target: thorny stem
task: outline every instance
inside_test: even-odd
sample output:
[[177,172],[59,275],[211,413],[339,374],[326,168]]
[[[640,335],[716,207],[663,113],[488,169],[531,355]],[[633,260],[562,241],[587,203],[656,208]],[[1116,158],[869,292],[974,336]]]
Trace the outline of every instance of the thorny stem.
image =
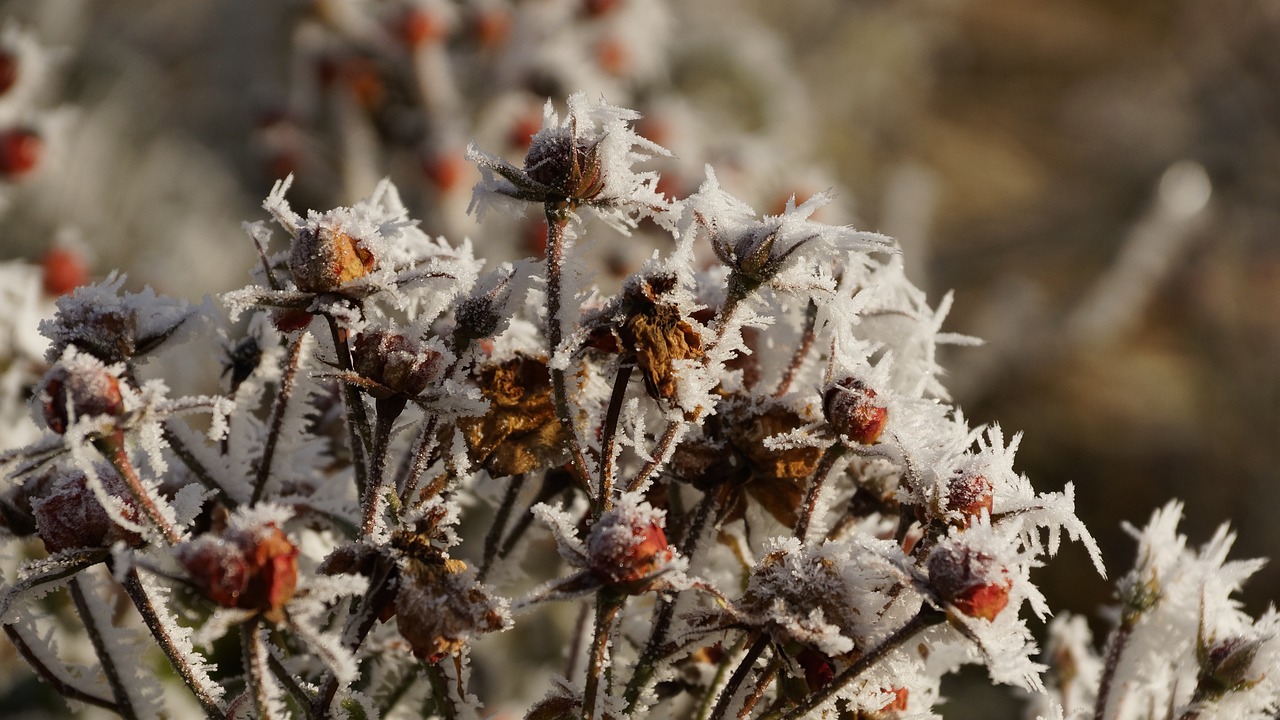
[[170,426],[171,421],[167,421],[163,426],[163,437],[175,454],[184,464],[201,484],[215,494],[232,511],[238,505],[222,484],[217,481],[186,444]]
[[816,511],[819,498],[827,476],[835,464],[845,452],[845,446],[838,442],[826,449],[819,463],[810,480],[805,500],[794,531],[794,536],[804,542]]
[[498,554],[500,541],[509,519],[511,511],[523,485],[524,475],[518,474],[509,478],[506,490],[491,522],[490,528],[485,537],[484,552],[482,561],[477,574],[477,582],[483,582],[493,563]]
[[563,340],[563,330],[560,319],[562,296],[561,275],[566,228],[569,221],[567,204],[560,202],[548,202],[545,206],[545,214],[548,225],[546,249],[547,315],[546,331],[551,358],[550,369],[554,401],[558,418],[569,435],[570,453],[575,472],[583,487],[589,487],[589,475],[585,456],[570,407],[564,370],[556,367],[555,357]]
[[[641,694],[653,676],[655,666],[662,653],[662,647],[674,616],[675,600],[660,597],[655,610],[651,633],[624,692],[627,712],[632,712]],[[717,504],[715,496],[707,493],[700,502],[681,542],[680,553],[683,558],[691,559],[703,530],[712,510]]]
[[390,441],[396,413],[386,414],[379,412],[375,418],[374,437],[369,476],[363,501],[364,515],[362,534],[367,537],[372,535],[377,525],[377,521],[381,513],[385,469]]
[[69,590],[74,604],[89,638],[117,705],[115,711],[127,720],[136,720],[137,716],[128,693],[117,669],[106,642],[98,626],[98,620],[85,594],[81,579],[77,577],[72,579],[69,584]]
[[266,670],[263,666],[261,654],[265,649],[261,647],[261,642],[259,620],[255,618],[242,624],[240,630],[242,657],[246,680],[246,690],[252,700],[258,718],[269,718],[272,714],[270,710],[270,700],[267,687]]
[[615,467],[614,451],[617,427],[622,406],[626,396],[626,392],[633,368],[630,363],[623,363],[618,369],[609,403],[603,428],[601,451],[601,462],[599,482],[599,493],[594,514],[597,518],[612,507]]
[[5,624],[3,628],[5,633],[18,652],[38,675],[63,697],[119,713],[120,709],[115,702],[100,697],[75,686],[44,664],[39,655],[13,624]]
[[133,602],[144,622],[175,670],[195,696],[207,716],[211,718],[221,718],[223,710],[212,692],[203,686],[183,651],[175,643],[156,611],[146,591],[136,567],[128,569],[123,584],[124,590]]
[[[349,383],[339,383],[347,412],[347,417],[355,479],[358,494],[362,497],[366,491],[367,479],[367,468],[365,460],[365,450],[371,443],[371,435],[366,408],[358,389]],[[353,372],[353,366],[349,348],[335,318],[331,315],[326,314],[325,318],[328,324],[340,369],[346,372]]]
[[773,395],[776,399],[786,395],[795,377],[801,368],[811,349],[815,340],[815,327],[817,315],[817,306],[812,298],[807,305],[805,325],[800,340],[800,344],[796,349],[782,379]]
[[779,656],[775,654],[770,660],[763,671],[753,691],[746,699],[743,706],[737,715],[738,720],[745,720],[750,714],[776,677],[781,667],[782,662]]
[[781,708],[766,715],[760,720],[797,720],[804,717],[831,698],[888,654],[914,637],[922,630],[945,621],[946,617],[944,612],[925,604],[917,614],[903,626],[888,637],[880,644],[863,655],[852,665],[843,671],[819,691],[810,695],[802,702],[783,716]]
[[262,457],[259,464],[250,500],[250,505],[256,505],[261,499],[267,483],[270,477],[275,450],[280,436],[288,402],[294,386],[300,363],[302,346],[305,335],[300,335],[290,347],[286,365],[272,411],[268,432],[265,439]]
[[1095,703],[1094,720],[1103,720],[1105,716],[1113,683],[1125,648],[1137,623],[1137,617],[1126,617],[1122,616],[1122,620],[1116,629],[1108,644],[1108,650],[1104,668],[1100,679],[1098,692]]
[[175,544],[180,541],[181,535],[164,516],[141,481],[129,458],[126,450],[123,430],[116,429],[111,435],[95,438],[93,442],[94,446],[112,465],[124,481],[132,499],[156,528],[160,530],[169,544]]
[[582,720],[594,720],[599,699],[599,690],[601,677],[605,671],[611,627],[614,619],[625,602],[625,597],[618,597],[607,591],[596,595],[595,629],[591,647],[582,706]]
[[726,684],[720,692],[716,703],[708,720],[721,720],[725,717],[730,705],[745,679],[753,669],[755,664],[769,644],[769,637],[761,632],[750,645],[747,651],[740,661]]

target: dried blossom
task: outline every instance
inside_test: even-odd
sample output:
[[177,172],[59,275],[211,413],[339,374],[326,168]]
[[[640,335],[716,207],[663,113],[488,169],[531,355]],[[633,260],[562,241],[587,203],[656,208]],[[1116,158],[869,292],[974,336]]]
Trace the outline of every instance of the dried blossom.
[[480,369],[478,381],[483,396],[489,403],[489,410],[482,417],[461,419],[459,423],[473,460],[495,477],[520,474],[549,466],[564,458],[568,434],[556,416],[551,393],[550,373],[544,360],[524,355],[518,355],[508,361],[488,365]]
[[125,404],[121,389],[121,378],[95,358],[68,350],[59,363],[49,370],[41,382],[40,396],[45,421],[50,429],[59,434],[65,433],[78,418],[118,418],[125,412]]
[[293,597],[298,581],[298,549],[273,522],[253,527],[228,527],[221,532],[204,534],[178,547],[177,558],[187,571],[190,580],[207,598],[222,606],[263,612],[270,619],[279,620],[285,605]]
[[429,561],[411,559],[400,576],[399,587],[395,600],[396,623],[400,634],[408,641],[416,656],[428,663],[435,663],[447,656],[459,654],[480,634],[504,630],[512,625],[505,600],[494,597],[485,586],[476,581],[474,571],[468,569],[464,562],[438,556]]
[[[73,548],[107,547],[120,539],[134,546],[141,543],[141,536],[115,523],[94,492],[89,488],[85,473],[80,470],[55,474],[40,495],[29,502],[37,528],[37,533],[51,554]],[[98,465],[95,471],[110,499],[118,503],[123,517],[136,523],[141,521],[140,513],[129,497],[129,493],[119,475],[108,465]]]

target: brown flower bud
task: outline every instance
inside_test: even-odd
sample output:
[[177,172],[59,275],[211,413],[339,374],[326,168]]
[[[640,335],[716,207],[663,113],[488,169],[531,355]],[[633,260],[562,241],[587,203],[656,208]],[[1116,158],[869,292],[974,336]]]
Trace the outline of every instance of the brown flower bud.
[[33,171],[40,161],[44,147],[44,142],[40,135],[33,131],[25,128],[13,128],[0,133],[0,176],[7,180],[17,180]]
[[345,284],[366,275],[374,268],[376,261],[372,253],[362,245],[359,240],[340,230],[322,225],[318,228],[303,228],[293,240],[288,261],[289,268],[299,289],[318,293],[335,291]]
[[43,384],[43,414],[48,427],[56,433],[62,434],[80,416],[107,416],[118,417],[124,413],[124,405],[118,378],[102,365],[89,362],[72,365],[62,364],[55,365],[46,375]]
[[[54,553],[69,549],[106,547],[121,539],[135,546],[141,543],[141,537],[136,533],[121,527],[114,522],[93,491],[88,486],[87,476],[81,470],[55,476],[44,495],[32,501],[31,506],[38,533],[48,552]],[[108,493],[125,503],[123,514],[129,521],[140,522],[140,514],[129,498],[128,491],[118,474],[108,465],[96,467],[96,472]]]
[[209,599],[222,606],[262,611],[270,618],[278,617],[282,608],[293,597],[297,582],[297,549],[273,522],[251,530],[228,530],[220,535],[206,534],[177,548],[177,557],[188,573],[194,585]]
[[556,416],[551,388],[550,373],[544,360],[520,355],[508,361],[484,366],[479,373],[479,386],[490,407],[482,417],[465,418],[459,421],[473,461],[485,468],[493,477],[501,477],[524,473],[551,466],[564,458],[568,434]]
[[940,544],[931,553],[926,562],[930,578],[930,585],[941,600],[968,616],[993,621],[1007,605],[1012,584],[1004,567],[990,555],[960,545]]
[[441,354],[433,350],[419,347],[403,335],[382,331],[374,331],[359,334],[353,343],[352,356],[353,366],[356,373],[380,385],[381,389],[370,390],[370,394],[379,399],[385,399],[392,396],[415,397],[423,392],[439,372],[442,359]]
[[601,516],[592,529],[587,541],[589,570],[601,581],[629,593],[640,593],[647,589],[650,581],[673,559],[674,553],[669,547],[664,530],[657,520],[637,513],[616,510]]
[[535,136],[524,161],[524,169],[529,178],[546,187],[565,199],[577,201],[588,201],[599,195],[604,188],[604,178],[600,162],[599,142],[590,142],[570,136],[568,129],[543,130],[539,136]]
[[823,412],[830,426],[839,434],[855,442],[868,445],[877,442],[887,421],[888,409],[876,402],[877,394],[857,378],[847,377],[828,387],[823,397]]

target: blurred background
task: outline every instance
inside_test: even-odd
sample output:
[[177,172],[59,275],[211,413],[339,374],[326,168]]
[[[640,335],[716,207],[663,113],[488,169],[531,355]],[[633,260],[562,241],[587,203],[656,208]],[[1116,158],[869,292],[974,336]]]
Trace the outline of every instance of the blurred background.
[[[69,252],[97,278],[116,266],[130,272],[130,285],[193,298],[243,285],[255,254],[238,224],[265,217],[258,205],[276,179],[293,172],[295,206],[322,208],[353,201],[389,174],[427,229],[455,240],[470,235],[482,255],[501,258],[536,254],[537,222],[512,219],[478,226],[465,213],[475,172],[461,157],[468,140],[518,161],[546,99],[581,89],[646,113],[638,128],[678,156],[658,166],[673,197],[693,191],[710,161],[727,187],[763,212],[778,212],[787,197],[835,187],[840,199],[821,219],[894,234],[903,244],[909,273],[935,303],[950,289],[957,299],[947,329],[983,337],[988,345],[951,354],[949,386],[970,419],[1024,432],[1019,467],[1043,490],[1075,482],[1079,513],[1100,541],[1113,578],[1129,569],[1134,545],[1121,528],[1175,497],[1186,502],[1186,532],[1199,543],[1227,520],[1239,531],[1239,557],[1280,555],[1280,243],[1280,5],[1239,0],[1042,0],[810,0],[803,7],[764,0],[684,3],[653,0],[184,0],[11,0],[0,4],[6,27],[2,49],[17,69],[0,101],[0,260],[20,258],[58,268]],[[1068,547],[1040,580],[1053,606],[1091,615],[1112,597],[1079,548]],[[605,237],[598,250],[604,274],[626,273],[660,243],[611,243]],[[1244,596],[1252,613],[1280,595],[1280,569],[1273,565],[1255,577]]]

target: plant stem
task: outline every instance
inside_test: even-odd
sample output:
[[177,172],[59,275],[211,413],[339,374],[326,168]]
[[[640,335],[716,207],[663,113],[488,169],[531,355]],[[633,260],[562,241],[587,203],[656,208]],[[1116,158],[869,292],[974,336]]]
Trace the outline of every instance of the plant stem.
[[590,479],[585,456],[570,407],[564,370],[556,367],[556,357],[563,339],[563,329],[561,325],[562,285],[561,275],[566,228],[569,220],[568,205],[563,202],[548,202],[545,206],[545,214],[548,225],[546,249],[547,314],[546,331],[551,358],[550,367],[554,402],[558,418],[569,435],[570,453],[574,469],[583,487],[589,487]]
[[[358,388],[348,383],[339,383],[347,412],[347,417],[353,465],[358,496],[363,497],[366,490],[367,481],[366,450],[371,444],[371,433],[366,408]],[[350,350],[334,316],[325,314],[325,318],[328,324],[340,369],[346,372],[352,372],[353,368]]]
[[400,493],[401,505],[408,505],[413,493],[417,490],[421,477],[431,463],[431,455],[436,445],[436,429],[438,422],[438,416],[432,416],[420,433],[414,447],[412,460],[403,483],[403,487]]
[[453,699],[450,695],[448,679],[439,662],[427,664],[427,675],[432,693],[432,697],[436,702],[436,708],[446,720],[455,720],[458,715]]
[[363,535],[367,537],[374,533],[381,511],[385,468],[390,440],[395,420],[400,411],[383,413],[380,409],[375,418],[374,439],[370,465],[370,473],[362,503],[364,510]]
[[105,640],[98,626],[98,620],[87,599],[80,577],[70,579],[69,590],[74,604],[90,640],[117,705],[116,712],[127,720],[136,720],[137,716],[126,688],[122,681]]
[[500,541],[509,519],[511,511],[523,485],[524,475],[519,473],[509,478],[506,490],[491,522],[490,529],[486,534],[483,558],[476,578],[478,582],[483,582],[493,563],[498,554]]
[[737,716],[738,720],[746,720],[775,678],[781,668],[782,662],[779,656],[775,654],[770,660],[761,674],[755,688],[747,698]]
[[611,627],[613,620],[625,602],[625,597],[617,597],[606,590],[597,594],[596,601],[595,628],[587,671],[582,709],[582,720],[594,720],[599,697],[599,689],[601,677],[605,671]]
[[215,698],[215,694],[208,688],[204,687],[184,653],[173,640],[152,604],[136,567],[128,569],[123,584],[123,588],[133,602],[148,629],[151,633],[177,673],[192,692],[209,718],[221,718],[224,710]]
[[266,676],[267,669],[261,659],[266,650],[261,646],[260,627],[259,620],[255,618],[240,625],[240,633],[242,660],[245,672],[246,689],[253,702],[257,718],[268,718],[272,716]]
[[707,720],[723,720],[736,694],[769,643],[769,639],[766,634],[760,633],[749,647],[726,684],[721,690],[714,708]]
[[229,509],[234,510],[238,504],[222,484],[217,481],[176,432],[170,426],[171,420],[165,422],[163,426],[163,437],[175,454],[184,464],[201,484],[215,494]]
[[594,516],[598,518],[603,513],[611,509],[615,470],[614,450],[616,442],[616,432],[621,409],[626,397],[626,393],[633,367],[630,363],[623,363],[618,369],[609,403],[603,428],[601,451],[601,463],[599,481],[599,493],[595,507]]
[[63,697],[105,709],[112,712],[121,713],[115,702],[100,697],[77,687],[44,664],[40,656],[15,626],[6,623],[3,628],[6,635],[22,657],[41,678]]
[[817,313],[817,305],[811,297],[806,310],[806,317],[804,329],[801,336],[799,345],[796,349],[781,381],[773,396],[778,399],[786,394],[808,355],[815,340],[815,328]]
[[300,363],[302,345],[305,335],[300,335],[290,347],[285,368],[274,403],[268,431],[264,443],[263,454],[259,464],[250,500],[250,505],[256,505],[261,498],[270,477],[275,449],[279,439],[287,407],[295,382]]
[[807,494],[794,531],[794,536],[804,542],[816,511],[819,497],[827,476],[835,464],[845,452],[845,446],[838,442],[826,449],[808,484]]
[[1110,697],[1112,687],[1119,664],[1125,648],[1137,623],[1137,617],[1127,617],[1122,614],[1122,619],[1110,639],[1104,668],[1100,679],[1098,692],[1095,703],[1094,714],[1095,720],[1103,720]]
[[132,499],[156,528],[160,530],[170,545],[179,542],[181,535],[164,516],[141,481],[127,455],[123,430],[116,429],[111,435],[95,438],[93,442],[94,446],[112,465],[124,481]]
[[920,631],[946,620],[945,612],[925,604],[916,615],[904,625],[884,640],[881,644],[870,650],[820,690],[809,696],[802,702],[784,715],[780,708],[764,716],[761,720],[799,720],[830,699],[889,653],[909,641]]
[[303,713],[304,717],[310,720],[315,717],[313,709],[314,699],[299,685],[298,681],[275,655],[267,653],[269,667],[273,674],[294,700]]
[[[381,555],[373,571],[373,577],[368,590],[358,606],[348,615],[342,636],[343,643],[349,650],[356,651],[375,624],[385,604],[394,598],[389,591],[394,590],[395,562]],[[331,714],[331,705],[339,686],[338,679],[330,669],[319,684],[320,690],[313,704],[313,714],[320,718],[329,718]]]

